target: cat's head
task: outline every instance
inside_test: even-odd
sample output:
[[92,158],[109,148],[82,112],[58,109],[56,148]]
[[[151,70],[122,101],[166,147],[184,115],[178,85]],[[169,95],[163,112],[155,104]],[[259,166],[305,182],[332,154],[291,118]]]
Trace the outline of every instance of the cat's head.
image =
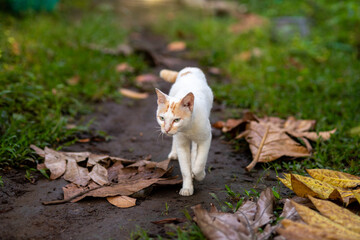
[[158,106],[156,114],[157,121],[161,128],[162,133],[169,135],[173,135],[180,131],[181,131],[187,128],[191,122],[194,104],[194,94],[190,92],[185,96],[181,99],[174,98],[167,95],[160,91],[161,90],[156,89],[156,91],[158,98],[157,100]]

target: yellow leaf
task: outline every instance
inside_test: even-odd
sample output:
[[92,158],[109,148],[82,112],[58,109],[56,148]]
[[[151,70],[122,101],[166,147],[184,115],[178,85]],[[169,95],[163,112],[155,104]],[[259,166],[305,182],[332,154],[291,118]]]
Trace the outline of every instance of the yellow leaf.
[[354,188],[360,186],[360,177],[356,176],[346,173],[325,169],[307,169],[308,174],[314,178],[319,180],[330,184],[336,186],[343,188]]
[[306,197],[311,196],[318,197],[324,199],[340,199],[341,197],[339,193],[335,188],[328,184],[312,178],[299,175],[295,174],[291,174],[291,183],[293,191],[299,196],[302,197]]
[[322,229],[316,228],[309,225],[304,224],[297,222],[292,221],[288,219],[285,219],[281,221],[282,228],[276,229],[279,234],[287,239],[298,240],[311,240],[326,239],[330,239],[334,240],[334,236],[327,232],[328,231],[323,231]]
[[356,192],[353,192],[354,195],[356,199],[359,203],[360,205],[360,193]]
[[279,180],[287,187],[292,190],[294,189],[292,189],[291,180],[291,174],[288,174],[284,173],[283,176],[284,174],[284,178],[282,178],[278,177],[278,181]]
[[356,232],[360,234],[360,216],[357,215],[353,213],[345,208],[341,207],[336,204],[329,201],[324,200],[320,200],[312,197],[309,197],[309,198],[315,206],[318,211],[323,215],[332,220],[332,221],[341,225],[352,231]]
[[314,227],[322,229],[327,232],[331,233],[335,237],[336,235],[336,239],[346,239],[350,240],[354,239],[355,240],[360,239],[360,234],[357,233],[352,231],[337,223],[336,223],[305,206],[295,203],[297,202],[291,201],[292,204],[304,222]]

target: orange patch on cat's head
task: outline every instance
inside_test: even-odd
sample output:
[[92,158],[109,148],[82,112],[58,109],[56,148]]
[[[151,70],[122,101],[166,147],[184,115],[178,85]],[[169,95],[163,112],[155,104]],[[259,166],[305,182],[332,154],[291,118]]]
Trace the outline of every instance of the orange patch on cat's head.
[[189,92],[181,101],[174,103],[173,102],[170,106],[170,109],[172,112],[174,116],[181,118],[186,118],[191,116],[193,110],[194,102],[194,97],[193,93]]

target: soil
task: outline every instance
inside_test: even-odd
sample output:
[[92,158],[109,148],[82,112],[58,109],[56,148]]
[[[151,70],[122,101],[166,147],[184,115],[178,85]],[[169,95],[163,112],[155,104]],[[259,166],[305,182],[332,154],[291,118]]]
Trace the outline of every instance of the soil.
[[[212,143],[207,164],[207,175],[203,182],[195,182],[195,192],[193,196],[185,197],[179,195],[180,185],[168,187],[156,187],[143,197],[139,198],[135,207],[124,209],[117,208],[102,198],[86,198],[76,203],[43,206],[42,201],[49,201],[63,198],[62,189],[67,183],[64,179],[50,181],[39,175],[35,175],[36,179],[34,185],[25,179],[25,172],[18,170],[9,170],[2,173],[4,184],[0,192],[0,239],[129,239],[131,233],[136,230],[138,226],[145,230],[151,235],[165,235],[164,226],[157,225],[151,222],[169,218],[185,218],[183,213],[186,208],[192,215],[191,207],[198,204],[208,207],[210,203],[220,204],[209,194],[214,192],[222,202],[226,200],[225,184],[229,186],[233,191],[243,193],[244,189],[248,190],[254,188],[260,191],[268,186],[277,186],[277,181],[274,172],[257,167],[250,174],[243,169],[251,162],[251,154],[246,147],[235,152],[232,146],[225,141],[219,130],[214,129]],[[130,159],[140,159],[150,154],[153,161],[161,161],[167,158],[171,145],[171,137],[160,136],[155,118],[156,98],[152,87],[151,95],[145,100],[124,99],[121,104],[107,102],[97,105],[94,113],[85,117],[85,121],[93,120],[92,129],[104,131],[112,137],[109,141],[100,142],[78,143],[63,149],[65,151],[90,151],[96,153],[103,153]],[[164,39],[147,34],[146,38],[150,48],[157,52],[178,59],[170,63],[167,67],[178,70],[186,66],[197,66],[196,62],[185,59],[178,54],[170,54],[165,52],[164,48],[165,44]],[[225,112],[220,104],[215,104],[211,118],[212,123],[220,119],[224,119]],[[165,82],[159,82],[155,86],[166,92],[170,89],[171,85]],[[175,167],[173,175],[181,175],[177,161],[172,161],[171,165]],[[162,67],[158,65],[152,71],[157,74]],[[208,76],[210,84],[218,79]]]

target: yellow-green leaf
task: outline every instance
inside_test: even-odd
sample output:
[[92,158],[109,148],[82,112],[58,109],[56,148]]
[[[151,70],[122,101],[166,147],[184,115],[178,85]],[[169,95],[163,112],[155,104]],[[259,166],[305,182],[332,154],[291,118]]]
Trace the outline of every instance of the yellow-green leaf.
[[293,190],[291,184],[291,175],[289,174],[284,173],[283,176],[284,174],[284,178],[282,178],[278,177],[278,181],[279,180],[287,187],[292,190]]
[[318,197],[324,199],[340,199],[341,197],[339,193],[335,188],[328,184],[312,178],[299,175],[295,174],[291,174],[291,182],[292,188],[296,195],[300,196],[301,197],[306,197],[311,196]]
[[356,232],[360,234],[360,216],[357,215],[353,213],[347,209],[339,206],[334,203],[325,200],[321,200],[311,197],[309,197],[309,198],[315,206],[318,211],[323,215],[332,220],[332,221],[341,225],[352,231]]
[[345,239],[352,240],[352,239],[356,240],[360,239],[360,234],[357,233],[346,228],[321,215],[315,211],[305,206],[295,203],[297,202],[291,201],[292,204],[304,222],[314,227],[322,229],[334,235],[335,239]]
[[353,191],[353,193],[356,199],[359,203],[360,205],[360,193],[358,192]]
[[337,171],[335,171],[327,169],[306,169],[309,174],[309,175],[316,179],[338,187],[345,188],[354,188],[360,186],[360,177],[356,176],[350,174]]

